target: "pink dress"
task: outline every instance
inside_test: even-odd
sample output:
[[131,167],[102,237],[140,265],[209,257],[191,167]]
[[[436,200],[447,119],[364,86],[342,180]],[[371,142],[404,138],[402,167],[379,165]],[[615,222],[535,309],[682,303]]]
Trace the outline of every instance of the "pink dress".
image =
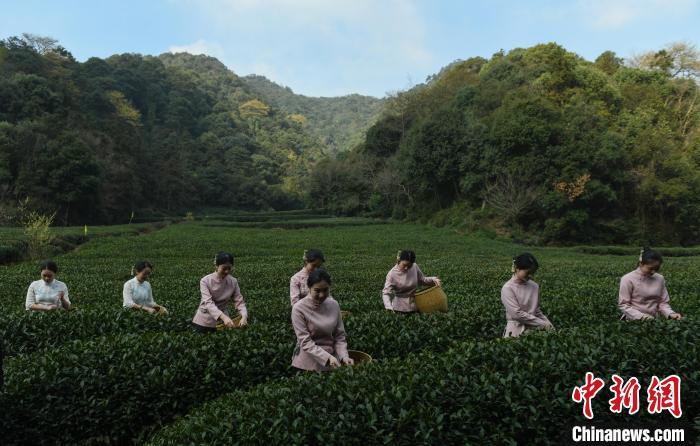
[[292,306],[302,299],[308,295],[308,291],[307,281],[309,274],[306,268],[302,268],[302,269],[291,277],[290,282],[290,298]]
[[670,306],[669,302],[670,298],[667,290],[664,277],[661,274],[655,273],[649,277],[643,275],[640,269],[637,269],[623,276],[620,282],[618,305],[623,314],[623,319],[637,320],[642,318],[646,315],[654,317],[659,313],[667,318],[676,312]]
[[338,302],[329,296],[319,305],[308,295],[293,306],[291,318],[297,341],[292,360],[292,366],[300,369],[314,371],[325,371],[331,369],[327,364],[331,355],[336,357],[340,362],[348,357],[346,336]]
[[215,328],[218,320],[221,314],[229,315],[228,308],[229,301],[233,300],[236,308],[242,316],[247,317],[247,311],[244,298],[241,293],[237,280],[228,274],[224,279],[219,279],[218,273],[212,273],[202,278],[200,282],[201,300],[200,304],[192,322],[201,326]]
[[505,308],[507,324],[505,328],[503,337],[517,337],[527,330],[542,328],[552,324],[542,312],[539,305],[539,285],[535,282],[531,280],[522,283],[514,274],[511,279],[503,285],[501,292],[501,300]]
[[418,265],[415,263],[405,271],[400,270],[397,264],[387,274],[383,292],[383,300],[385,308],[400,312],[413,312],[417,311],[415,300],[415,296],[416,290],[419,285],[435,285],[435,281],[436,277],[425,277]]

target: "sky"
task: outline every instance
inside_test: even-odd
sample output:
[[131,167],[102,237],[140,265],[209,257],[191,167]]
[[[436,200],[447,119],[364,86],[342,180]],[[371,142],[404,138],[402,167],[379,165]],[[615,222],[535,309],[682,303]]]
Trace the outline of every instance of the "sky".
[[356,93],[378,97],[412,87],[455,60],[478,56],[489,58],[494,52],[532,46],[538,43],[555,42],[591,61],[608,49],[626,58],[645,51],[660,49],[671,42],[684,41],[700,46],[700,0],[461,0],[55,0],[0,0],[0,39],[28,33],[55,38],[80,61],[125,52],[155,55],[170,51],[209,55],[217,58],[238,75],[259,74],[306,96],[338,96]]

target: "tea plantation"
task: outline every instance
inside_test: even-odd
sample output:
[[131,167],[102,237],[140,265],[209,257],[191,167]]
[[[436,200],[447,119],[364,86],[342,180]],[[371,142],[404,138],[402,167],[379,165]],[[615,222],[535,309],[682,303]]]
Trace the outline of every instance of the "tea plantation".
[[[612,374],[639,378],[644,390],[653,375],[682,377],[682,418],[676,421],[668,414],[616,415],[608,411],[606,390],[593,402],[595,421],[637,423],[646,427],[680,421],[691,432],[700,425],[700,286],[696,251],[668,249],[663,268],[674,309],[686,315],[683,321],[621,322],[616,304],[619,278],[635,267],[635,248],[530,248],[427,226],[290,213],[285,215],[261,214],[173,224],[151,233],[124,233],[95,238],[56,258],[61,270],[58,277],[68,285],[75,311],[31,314],[23,309],[28,282],[39,278],[34,261],[0,266],[0,324],[5,350],[5,385],[0,397],[1,444],[149,444],[153,445],[196,444],[327,444],[332,445],[409,444],[562,444],[574,424],[585,424],[580,405],[572,402],[571,393],[589,370],[609,384]],[[295,339],[291,324],[288,291],[289,277],[301,268],[303,251],[311,246],[323,249],[333,281],[332,294],[350,314],[345,323],[350,348],[370,353],[376,362],[323,374],[297,374],[290,366]],[[235,256],[234,276],[238,278],[252,319],[249,328],[206,335],[192,333],[188,325],[199,303],[198,279],[213,271],[213,257],[218,250],[230,250]],[[510,340],[500,339],[505,323],[499,288],[509,278],[511,257],[527,248],[538,257],[541,267],[536,278],[542,289],[542,309],[558,330]],[[383,309],[380,292],[399,248],[414,248],[423,272],[441,277],[451,303],[447,314],[398,316]],[[121,310],[121,291],[135,259],[148,259],[156,266],[150,280],[156,301],[169,309],[169,315],[159,316]]]

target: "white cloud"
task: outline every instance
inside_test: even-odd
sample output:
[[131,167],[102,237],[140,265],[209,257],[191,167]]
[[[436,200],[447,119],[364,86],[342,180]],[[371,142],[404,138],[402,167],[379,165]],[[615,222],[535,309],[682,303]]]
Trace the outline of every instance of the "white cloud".
[[673,16],[681,16],[690,12],[690,10],[697,6],[697,1],[693,0],[579,0],[576,13],[590,24],[596,28],[609,29],[618,29],[642,20]]
[[[229,67],[238,72],[256,72],[284,84],[296,86],[299,78],[312,76],[312,72],[333,71],[339,84],[354,82],[361,77],[370,78],[371,74],[383,70],[422,72],[434,68],[434,59],[426,44],[426,26],[414,0],[171,0],[190,12],[193,18],[206,24],[209,32],[216,35],[216,40],[225,44],[225,53],[231,63]],[[253,46],[258,50],[252,55],[248,49]]]
[[252,74],[261,75],[271,80],[275,80],[279,78],[277,70],[269,64],[260,62],[249,64],[246,69],[246,74]]
[[424,44],[425,34],[425,25],[412,0],[384,0],[380,1],[364,0],[200,0],[195,3],[222,30],[248,30],[252,32],[268,32],[273,31],[283,35],[287,30],[289,39],[293,39],[295,34],[315,35],[327,38],[349,35],[368,44],[370,48],[386,49],[387,55],[396,55],[397,50],[404,56],[423,62],[429,54]]
[[184,52],[195,55],[203,54],[221,59],[224,57],[225,53],[221,45],[214,42],[209,42],[203,39],[200,39],[188,45],[179,46],[175,45],[169,47],[168,52],[175,53]]
[[[368,0],[340,1],[312,0],[201,0],[195,1],[183,0],[187,3],[204,11],[213,19],[227,26],[254,26],[259,25],[274,17],[283,19],[290,26],[311,26],[321,28],[329,21],[339,21],[350,22],[368,18],[367,14],[372,12],[375,7],[374,3]],[[244,22],[239,21],[244,17],[252,19]]]

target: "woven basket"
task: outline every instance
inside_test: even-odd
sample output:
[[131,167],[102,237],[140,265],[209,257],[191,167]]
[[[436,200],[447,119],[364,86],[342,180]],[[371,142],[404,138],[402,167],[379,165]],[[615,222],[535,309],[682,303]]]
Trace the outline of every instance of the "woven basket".
[[340,312],[341,316],[341,319],[345,320],[351,313],[350,311],[341,310]]
[[350,358],[354,361],[354,365],[359,365],[359,364],[372,362],[372,357],[368,354],[364,352],[360,351],[352,350],[348,350],[348,354]]
[[416,305],[420,313],[444,312],[448,311],[447,297],[444,291],[441,287],[434,286],[416,293],[415,298]]
[[160,306],[156,308],[156,314],[160,315],[164,315],[168,314],[168,310],[164,307]]
[[228,328],[222,323],[218,323],[216,327],[216,331],[221,331],[231,329],[241,328],[240,323],[242,319],[241,315],[237,316],[237,317],[232,319],[234,326],[230,328]]

